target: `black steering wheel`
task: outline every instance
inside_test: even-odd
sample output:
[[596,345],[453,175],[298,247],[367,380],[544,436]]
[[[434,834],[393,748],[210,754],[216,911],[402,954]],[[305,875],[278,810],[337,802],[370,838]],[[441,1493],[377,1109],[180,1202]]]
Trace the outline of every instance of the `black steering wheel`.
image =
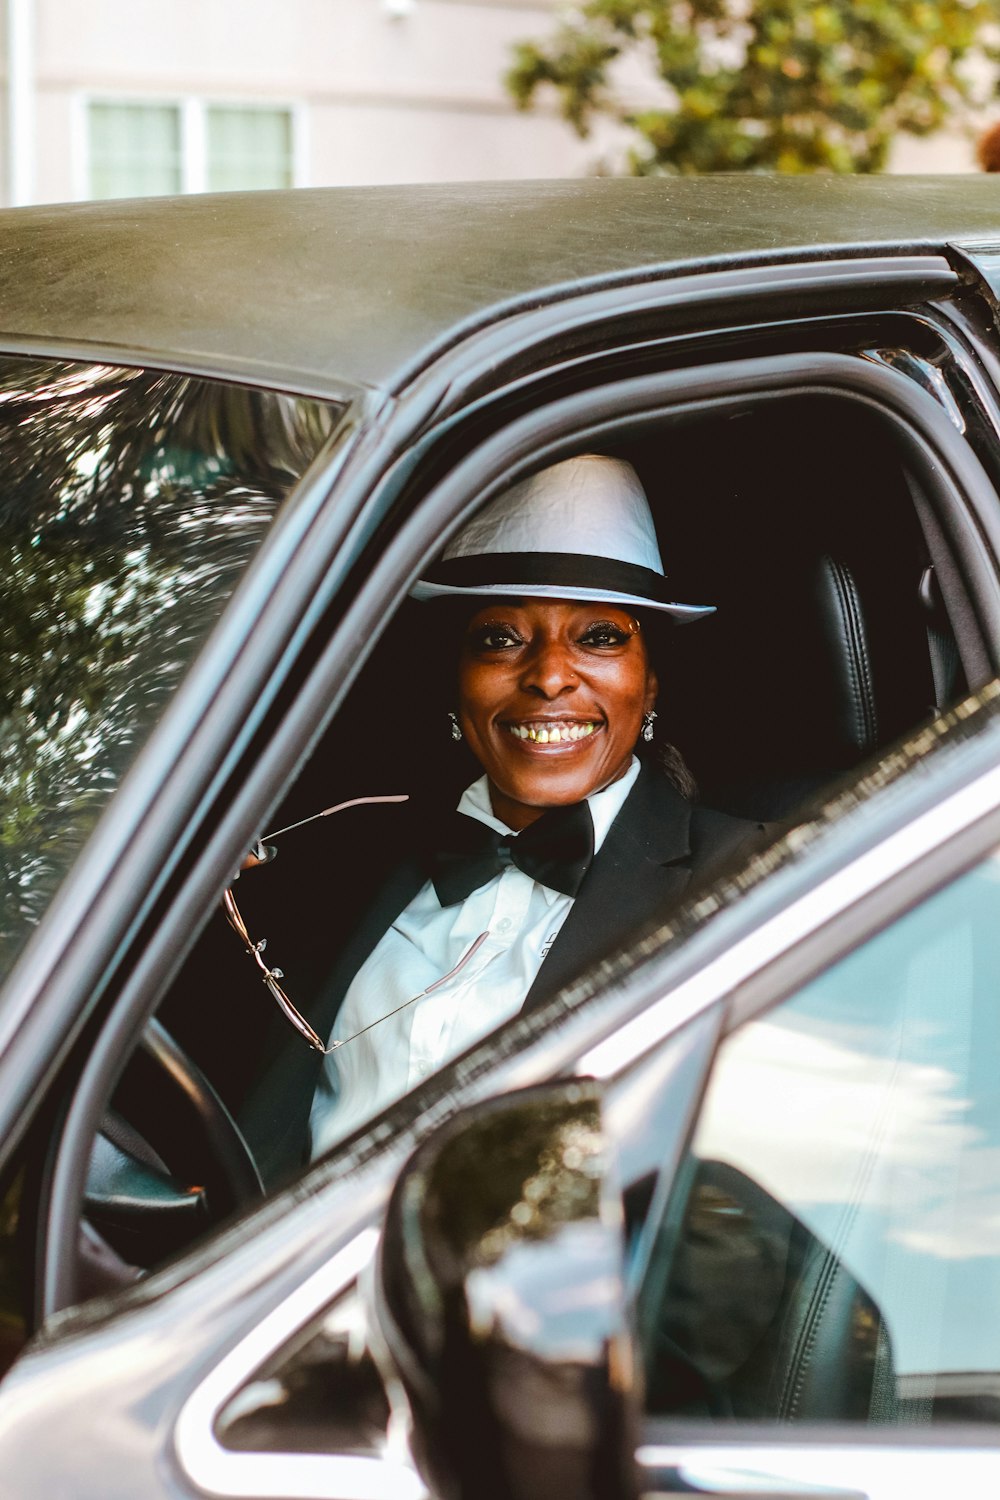
[[[136,1279],[147,1269],[185,1248],[202,1232],[238,1208],[260,1199],[265,1191],[257,1168],[239,1127],[208,1078],[156,1020],[150,1021],[119,1082],[91,1152],[80,1222],[57,1212],[46,1215],[40,1227],[40,1269],[36,1310],[40,1320],[86,1296]],[[62,1131],[54,1134],[49,1166],[63,1147]],[[76,1244],[65,1243],[74,1234]]]

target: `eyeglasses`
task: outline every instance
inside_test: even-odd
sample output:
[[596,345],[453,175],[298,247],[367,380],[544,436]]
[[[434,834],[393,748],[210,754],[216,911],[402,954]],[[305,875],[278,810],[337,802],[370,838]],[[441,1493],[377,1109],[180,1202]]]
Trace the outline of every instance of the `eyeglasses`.
[[[230,886],[223,893],[222,906],[228,921],[256,966],[264,984],[287,1020],[312,1049],[327,1057],[371,1029],[439,989],[455,977],[474,956],[489,935],[488,929],[478,936],[452,969],[409,1000],[363,1027],[349,1037],[334,1041],[327,1045],[288,997],[279,982],[285,976],[280,968],[269,966],[262,957],[268,943],[266,938],[255,941],[251,938]],[[409,800],[407,795],[389,795],[350,799],[267,835],[256,844],[253,855],[257,863],[265,863],[268,857],[265,846],[272,840],[319,818],[329,816],[355,806],[372,804],[401,803]]]
[[268,966],[262,956],[267,944],[267,938],[254,941],[251,937],[236,903],[231,886],[227,887],[222,896],[222,906],[230,925],[243,942],[245,950],[257,966],[264,984],[291,1025],[317,1051],[326,1056],[328,1050],[319,1036],[286,995],[278,981],[285,976],[280,968]]

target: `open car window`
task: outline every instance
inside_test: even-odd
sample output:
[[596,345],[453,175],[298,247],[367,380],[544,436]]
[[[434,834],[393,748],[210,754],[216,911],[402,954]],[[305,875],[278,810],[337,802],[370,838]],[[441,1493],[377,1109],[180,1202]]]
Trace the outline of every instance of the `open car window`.
[[[905,464],[888,429],[864,406],[791,395],[737,421],[707,418],[621,441],[614,451],[635,465],[648,493],[671,586],[680,598],[717,603],[717,614],[695,625],[663,630],[656,643],[661,690],[658,737],[648,757],[660,775],[674,774],[673,751],[691,770],[704,804],[755,822],[785,822],[822,789],[925,721],[964,690],[967,677],[942,599]],[[251,960],[218,910],[162,1008],[161,1021],[213,1082],[244,1132],[267,1186],[281,1182],[309,1159],[308,1107],[317,1081],[281,1093],[285,1053],[308,1054],[308,1042],[292,1032],[261,980],[265,966],[280,968],[283,991],[328,1045],[333,1018],[322,997],[342,954],[357,948],[363,960],[380,934],[369,931],[372,892],[405,858],[406,806],[394,801],[358,804],[326,819],[315,814],[357,799],[422,797],[448,812],[483,771],[466,744],[453,741],[449,719],[455,692],[458,615],[408,598],[398,606],[344,704],[261,834],[275,833],[276,860],[242,875],[234,892],[254,944],[266,939],[265,961]],[[239,1047],[215,1020],[221,1009],[241,1015]],[[351,1131],[365,1127],[366,1113],[348,1110]],[[385,1012],[408,999],[409,992],[386,998]],[[854,454],[865,452],[864,474],[858,475]],[[826,455],[822,467],[809,460],[818,448]]]
[[[812,796],[922,724],[977,676],[953,625],[963,602],[963,573],[954,567],[946,588],[938,583],[914,482],[913,448],[868,400],[793,390],[720,417],[714,407],[678,418],[658,405],[639,422],[606,426],[605,451],[634,463],[646,488],[675,596],[719,605],[712,620],[674,632],[663,642],[661,730],[693,772],[705,803],[746,819],[793,821]],[[450,732],[456,650],[453,616],[387,593],[379,617],[353,618],[341,647],[356,662],[359,626],[373,635],[348,695],[332,709],[304,764],[289,750],[298,773],[256,834],[277,833],[278,859],[243,875],[235,888],[256,953],[249,957],[216,904],[203,913],[202,932],[186,931],[187,959],[158,1004],[157,1017],[193,1097],[209,1103],[193,1130],[183,1129],[135,1064],[116,1054],[123,1075],[113,1097],[97,1062],[77,1094],[95,1122],[105,1114],[101,1141],[88,1132],[90,1222],[115,1255],[97,1268],[96,1287],[133,1280],[194,1243],[233,1209],[294,1179],[314,1158],[309,1117],[317,1086],[316,1055],[280,1012],[261,975],[280,967],[282,988],[328,1046],[332,1021],[322,1016],[331,966],[371,937],[370,875],[393,877],[400,845],[398,803],[361,804],[329,819],[315,814],[354,799],[431,794],[449,810],[483,769]],[[429,518],[448,503],[470,505],[478,491],[459,468],[407,513],[406,531],[375,558],[361,597],[371,600],[386,556],[395,568],[415,536],[426,546]],[[352,1114],[347,1138],[326,1137],[334,1154],[414,1119],[436,1086],[421,1068],[394,1101]],[[607,981],[604,961],[637,937],[636,927],[615,930],[559,977],[563,993],[578,998]],[[479,1037],[463,1039],[478,1069],[523,1044],[530,1031],[519,1016],[501,1035],[487,1013]],[[65,1269],[76,1259],[64,1214],[50,1233],[47,1261]],[[469,460],[499,485],[504,470],[491,468],[505,430]],[[971,528],[957,484],[934,499],[953,508],[953,531]],[[84,1137],[53,1145],[67,1180]],[[164,1081],[171,1073],[147,1035],[142,1050]],[[547,1013],[554,1028],[572,1016],[569,1004]],[[48,1309],[76,1300],[57,1285]],[[773,453],[795,450],[796,462],[774,466]],[[671,775],[670,757],[650,773]]]

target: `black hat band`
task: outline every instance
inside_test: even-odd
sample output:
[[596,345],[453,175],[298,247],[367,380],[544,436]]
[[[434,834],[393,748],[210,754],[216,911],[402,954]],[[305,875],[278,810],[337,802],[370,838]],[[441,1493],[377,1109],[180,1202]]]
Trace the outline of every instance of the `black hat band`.
[[524,585],[527,593],[531,587],[575,587],[643,597],[663,604],[672,604],[664,576],[651,569],[602,556],[572,553],[512,552],[464,556],[439,562],[425,576],[428,583],[473,591],[477,588]]

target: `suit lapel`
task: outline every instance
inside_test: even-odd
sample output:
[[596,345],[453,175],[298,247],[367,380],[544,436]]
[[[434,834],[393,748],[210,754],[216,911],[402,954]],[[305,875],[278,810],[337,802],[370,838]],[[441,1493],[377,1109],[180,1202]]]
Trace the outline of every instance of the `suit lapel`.
[[353,979],[381,939],[427,880],[426,862],[411,853],[392,869],[378,886],[364,913],[338,955],[323,984],[321,996],[310,1017],[320,1036],[328,1037],[347,991]]
[[690,878],[690,805],[661,774],[644,766],[599,852],[570,911],[525,1000],[524,1010],[531,1010],[624,942],[627,936],[680,898]]
[[[357,872],[362,889],[369,893],[339,950],[334,936],[331,943],[336,955],[331,966],[328,946],[315,938],[326,931],[321,905],[310,915],[312,964],[302,963],[296,970],[303,980],[299,994],[308,994],[311,988],[316,997],[305,1013],[319,1035],[327,1040],[350,982],[383,935],[416,894],[426,878],[425,860],[411,853],[417,838],[414,820],[406,820],[411,852],[397,863],[388,856],[389,847],[400,847],[396,841],[403,820],[380,847],[379,873],[370,872],[366,880]],[[240,1122],[266,1182],[270,1184],[301,1163],[310,1110],[323,1059],[290,1029],[282,1016],[272,1018],[270,1060],[242,1112]]]
[[[613,825],[524,1003],[525,1011],[535,1007],[626,940],[629,934],[680,898],[691,876],[690,806],[661,775],[644,767]],[[377,877],[360,880],[366,896],[350,903],[358,914],[332,966],[315,965],[312,984],[306,963],[295,967],[304,980],[299,994],[316,993],[316,1003],[308,1007],[309,1019],[321,1036],[328,1038],[348,986],[385,932],[414,897],[428,876],[424,850],[435,826],[428,810],[414,808],[412,819],[395,821],[379,852]],[[240,1120],[267,1182],[274,1182],[299,1163],[321,1059],[276,1016],[272,1059]],[[324,931],[321,903],[305,923],[316,947],[316,935]],[[321,941],[316,956],[321,960],[330,950]],[[408,851],[401,861],[397,858],[401,845]],[[291,943],[281,951],[297,952]]]

